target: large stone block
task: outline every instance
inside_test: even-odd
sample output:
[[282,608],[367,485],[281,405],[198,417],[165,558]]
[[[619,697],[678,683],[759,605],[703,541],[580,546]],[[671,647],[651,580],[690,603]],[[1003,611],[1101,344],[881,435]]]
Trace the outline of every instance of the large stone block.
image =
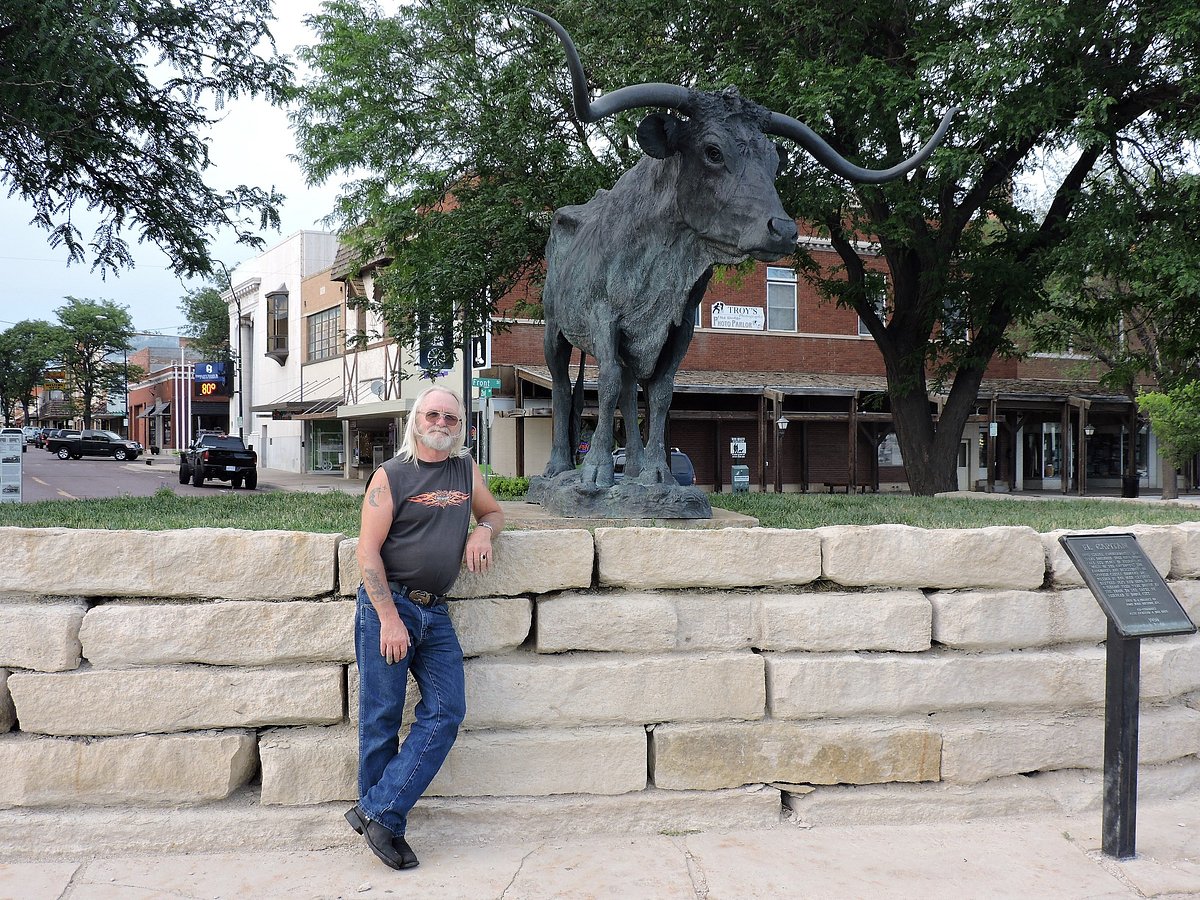
[[1172,530],[1173,540],[1171,558],[1170,576],[1177,579],[1200,578],[1200,523],[1192,522],[1174,526]]
[[773,717],[787,719],[916,714],[983,708],[1071,711],[1102,706],[1104,699],[1104,652],[1102,648],[1075,648],[1059,652],[1035,652],[974,655],[933,651],[917,656],[889,654],[766,654],[769,711]]
[[707,594],[684,593],[611,593],[567,594],[538,599],[536,646],[538,652],[553,653],[574,650],[621,652],[659,652],[673,650],[741,650],[758,646],[761,634],[759,599],[745,594],[716,592]]
[[1165,702],[1200,689],[1200,642],[1195,635],[1147,639],[1141,642],[1141,667],[1140,688],[1141,698],[1145,701]]
[[84,601],[75,601],[67,603],[0,603],[0,665],[46,672],[66,671],[78,667],[81,654],[79,632],[86,608]]
[[822,543],[824,578],[847,587],[882,585],[901,588],[1003,588],[1032,590],[1041,587],[1045,576],[1045,552],[1039,534],[1029,527],[998,526],[976,529],[929,530],[902,525],[877,525],[873,526],[835,526],[818,529]]
[[764,595],[761,599],[762,638],[759,646],[765,650],[842,651],[848,650],[919,651],[930,649],[931,609],[929,601],[919,591],[866,591],[858,593],[824,593]]
[[0,669],[0,734],[11,730],[16,721],[16,712],[7,685],[9,674],[8,670]]
[[531,636],[533,601],[526,597],[491,597],[457,600],[449,603],[450,616],[464,654],[467,658],[489,654],[504,653],[518,649]]
[[429,795],[447,797],[505,796],[544,796],[558,794],[614,795],[643,790],[647,784],[647,736],[643,726],[628,727],[478,731],[464,732],[429,788]]
[[762,636],[761,603],[757,596],[736,592],[699,593],[672,593],[678,625],[676,648],[682,650],[701,650],[734,651],[757,647]]
[[[115,531],[96,529],[32,528],[0,528],[0,544],[6,548],[6,590],[57,595],[164,597],[219,597],[241,599],[309,598],[334,590],[336,547],[341,535],[280,531],[250,531],[222,528],[206,528],[153,531]],[[87,565],[64,565],[63,560],[87,560]]]
[[572,650],[623,652],[651,652],[673,650],[677,643],[678,620],[674,599],[667,595],[640,593],[636,594],[566,594],[539,599],[537,606],[536,647],[538,653],[556,653]]
[[231,601],[214,603],[131,604],[113,603],[91,609],[84,619],[80,634],[85,656],[93,666],[111,667],[199,663],[227,666],[264,666],[350,660],[354,658],[354,601],[303,601],[295,602]]
[[[1108,526],[1089,533],[1132,533],[1140,546],[1160,574],[1165,578],[1170,573],[1177,526],[1156,526],[1135,524],[1123,526]],[[1059,530],[1040,535],[1045,547],[1052,583],[1057,587],[1067,588],[1084,586],[1084,581],[1059,541],[1060,536],[1077,533],[1069,530]]]
[[578,654],[524,658],[514,656],[481,658],[466,665],[467,721],[474,728],[511,728],[551,726],[646,724],[671,721],[707,721],[725,719],[757,719],[763,716],[765,694],[762,656],[748,653],[696,653],[618,657],[601,654]]
[[[494,560],[488,573],[472,573],[463,568],[451,591],[451,596],[463,598],[511,596],[590,587],[593,572],[594,546],[591,534],[586,530],[565,529],[542,531],[506,530],[495,536],[493,543]],[[361,582],[361,572],[356,557],[357,539],[343,541],[339,546],[339,589],[342,594],[353,595]]]
[[597,528],[596,536],[600,584],[638,590],[658,588],[722,588],[806,584],[821,576],[820,538],[813,531],[757,528],[737,528],[685,531],[670,529],[629,527],[625,528]]
[[12,674],[8,681],[22,731],[55,735],[111,735],[296,724],[332,724],[343,720],[343,668],[335,665],[301,667],[252,669],[188,666],[129,669],[83,669],[63,674]]
[[751,723],[659,725],[651,732],[651,761],[654,783],[658,788],[711,790],[753,783],[777,781],[810,784],[865,784],[885,782],[937,781],[939,774],[941,737],[935,730],[925,727],[858,725],[824,725],[764,721]]
[[357,777],[358,763],[358,730],[356,724],[328,727],[310,727],[270,730],[260,734],[258,748],[262,775],[261,802],[265,805],[305,805],[338,801],[354,802],[359,798]]
[[[611,795],[643,790],[646,786],[646,735],[643,727],[628,727],[461,732],[441,770],[426,791],[426,796],[455,797],[507,797],[564,794]],[[296,805],[357,799],[357,731],[350,726],[307,728],[269,731],[259,740],[262,763],[262,800],[263,804]]]
[[[1102,715],[1038,719],[1020,718],[1013,719],[993,718],[941,724],[942,740],[942,779],[949,782],[975,783],[1002,776],[1073,768],[1102,769],[1104,752],[1104,719]],[[1138,750],[1139,764],[1158,764],[1193,755],[1200,742],[1200,712],[1184,708],[1148,709],[1140,715]]]
[[0,736],[0,770],[6,774],[0,781],[0,807],[18,807],[134,804],[175,806],[222,800],[248,781],[256,769],[255,738],[249,731],[229,731],[171,735],[143,735],[105,738],[87,741],[19,734]]
[[933,610],[933,639],[941,645],[964,650],[988,650],[1033,647],[1079,642],[1099,643],[1106,638],[1106,618],[1089,589],[1057,592],[1005,591],[937,592],[930,596]]

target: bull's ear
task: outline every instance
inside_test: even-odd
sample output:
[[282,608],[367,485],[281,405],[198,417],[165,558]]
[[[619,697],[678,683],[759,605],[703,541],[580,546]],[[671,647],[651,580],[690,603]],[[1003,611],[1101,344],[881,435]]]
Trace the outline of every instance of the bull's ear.
[[777,152],[779,160],[777,171],[777,175],[783,172],[787,167],[789,163],[789,157],[786,150],[783,146],[776,144],[775,148]]
[[640,147],[647,155],[657,159],[664,159],[678,152],[677,138],[683,123],[677,118],[665,113],[652,113],[643,119],[637,129],[637,138]]

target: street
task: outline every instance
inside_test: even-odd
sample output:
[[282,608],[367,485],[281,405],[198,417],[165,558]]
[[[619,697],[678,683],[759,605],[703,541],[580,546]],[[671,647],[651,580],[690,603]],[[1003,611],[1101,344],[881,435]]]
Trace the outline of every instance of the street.
[[232,490],[228,482],[210,481],[200,488],[178,483],[178,468],[174,456],[141,456],[135,461],[119,462],[110,458],[85,458],[78,460],[61,460],[49,453],[30,445],[22,457],[23,468],[22,481],[23,503],[45,500],[101,498],[128,496],[151,496],[164,485],[181,496],[210,496],[215,492]]

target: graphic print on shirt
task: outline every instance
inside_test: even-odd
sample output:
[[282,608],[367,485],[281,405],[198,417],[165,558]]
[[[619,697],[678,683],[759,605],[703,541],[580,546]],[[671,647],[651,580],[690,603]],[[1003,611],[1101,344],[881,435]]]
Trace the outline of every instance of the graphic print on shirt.
[[410,497],[408,501],[426,506],[435,506],[441,508],[446,508],[452,506],[459,506],[470,500],[470,495],[461,491],[445,490],[435,490]]

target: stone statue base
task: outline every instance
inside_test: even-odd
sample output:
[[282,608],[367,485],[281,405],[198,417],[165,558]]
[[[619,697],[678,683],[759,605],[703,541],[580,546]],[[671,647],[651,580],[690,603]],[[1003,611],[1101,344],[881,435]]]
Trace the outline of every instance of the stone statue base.
[[583,483],[577,470],[550,478],[539,476],[531,478],[527,498],[530,502],[542,505],[547,511],[560,516],[574,518],[623,519],[712,519],[712,508],[705,493],[694,486],[684,487],[674,483],[646,485],[629,479],[608,487]]

